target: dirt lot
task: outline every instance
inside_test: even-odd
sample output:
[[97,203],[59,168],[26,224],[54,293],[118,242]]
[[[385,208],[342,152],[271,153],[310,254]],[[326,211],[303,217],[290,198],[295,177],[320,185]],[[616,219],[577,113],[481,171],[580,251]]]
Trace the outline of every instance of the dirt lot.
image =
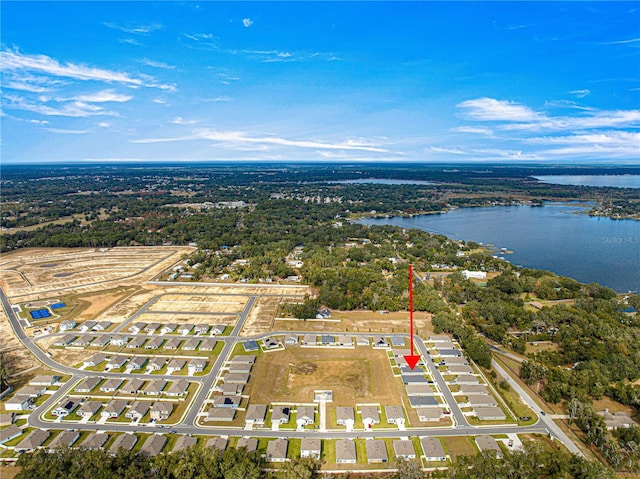
[[188,313],[188,312],[209,313],[238,313],[243,312],[249,297],[241,296],[232,296],[220,294],[211,295],[181,294],[165,294],[148,309],[149,312],[178,311]]
[[246,337],[260,334],[268,332],[274,329],[280,329],[280,323],[275,323],[274,318],[281,299],[277,297],[259,297],[256,301],[248,316],[240,335]]
[[310,402],[313,398],[313,391],[319,389],[333,389],[334,405],[353,405],[357,402],[378,402],[382,404],[397,404],[405,393],[399,379],[393,377],[386,352],[366,347],[351,349],[325,348],[304,348],[297,345],[281,351],[265,354],[259,357],[254,366],[246,393],[250,395],[252,403],[267,403],[280,401],[293,402]]
[[[35,358],[19,341],[14,335],[4,310],[0,307],[0,349],[3,353],[3,358],[11,374],[19,374],[25,372],[32,368],[38,367],[40,364]],[[15,382],[20,380],[16,377]]]
[[102,290],[117,283],[128,282],[132,278],[134,284],[148,280],[160,272],[168,268],[180,259],[181,255],[194,249],[185,247],[123,247],[98,249],[82,248],[69,249],[57,248],[32,248],[11,252],[4,255],[0,264],[0,281],[9,297],[22,301],[39,299],[53,291],[66,290],[80,292]]

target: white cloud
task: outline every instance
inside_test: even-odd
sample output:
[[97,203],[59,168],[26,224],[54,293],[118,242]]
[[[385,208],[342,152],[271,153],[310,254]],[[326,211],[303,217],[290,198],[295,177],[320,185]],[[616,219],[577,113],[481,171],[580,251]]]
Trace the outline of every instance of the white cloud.
[[476,99],[469,100],[459,103],[457,107],[466,110],[466,116],[473,120],[496,121],[536,121],[545,117],[527,107],[511,101],[503,101],[486,97]]
[[181,125],[189,125],[198,123],[198,121],[196,120],[186,120],[183,118],[179,116],[178,116],[171,120],[171,123]]
[[176,68],[175,66],[159,61],[152,60],[150,59],[144,58],[139,61],[143,64],[150,67],[163,69],[168,70],[175,70]]
[[254,22],[249,18],[244,18],[242,21],[244,27],[248,28],[248,27],[252,26]]
[[4,107],[11,109],[15,109],[34,112],[42,115],[49,116],[87,117],[98,115],[116,115],[112,112],[106,111],[102,107],[88,103],[80,101],[67,102],[59,106],[50,106],[43,103],[36,103],[30,102],[21,97],[11,96],[5,95],[4,100],[5,100]]
[[0,61],[3,66],[3,71],[21,71],[30,73],[34,72],[64,78],[69,78],[82,81],[99,81],[111,83],[120,83],[126,85],[152,87],[168,90],[175,89],[175,86],[159,84],[151,77],[136,77],[127,73],[72,63],[62,64],[56,60],[45,55],[34,55],[22,54],[17,51],[3,50],[0,54]]
[[457,127],[452,130],[454,131],[464,133],[477,134],[486,136],[491,137],[494,135],[492,130],[488,127],[472,126],[460,126],[462,127]]
[[119,94],[111,90],[104,90],[91,94],[79,95],[71,98],[71,100],[87,102],[91,103],[112,102],[126,102],[132,99],[134,97],[130,95]]
[[153,99],[152,102],[158,104],[167,104],[167,100],[165,98],[159,97],[157,97]]
[[222,131],[207,129],[200,129],[189,135],[180,137],[168,138],[156,138],[132,140],[133,143],[140,143],[144,144],[182,141],[203,140],[207,140],[223,144],[229,148],[245,148],[249,145],[271,145],[307,149],[309,148],[321,150],[352,150],[365,151],[379,153],[386,153],[388,150],[369,141],[357,140],[349,139],[345,141],[336,143],[331,143],[312,140],[293,140],[281,137],[269,136],[252,136],[246,132],[238,131]]
[[571,94],[575,95],[579,98],[583,98],[591,94],[591,91],[588,89],[582,89],[578,90],[574,90],[569,92]]
[[469,153],[458,148],[447,148],[431,146],[430,145],[429,150],[437,153],[441,153],[459,155],[468,155]]
[[104,26],[111,29],[115,29],[129,34],[146,35],[154,31],[158,30],[163,29],[163,25],[158,23],[148,24],[143,24],[137,25],[133,24],[121,25],[111,22],[103,22]]
[[75,135],[81,134],[85,134],[89,132],[85,130],[71,130],[67,129],[51,128],[45,128],[45,130],[50,132],[62,134],[77,134]]
[[118,43],[128,44],[136,46],[144,46],[142,43],[137,40],[133,38],[123,38],[118,40],[120,42]]

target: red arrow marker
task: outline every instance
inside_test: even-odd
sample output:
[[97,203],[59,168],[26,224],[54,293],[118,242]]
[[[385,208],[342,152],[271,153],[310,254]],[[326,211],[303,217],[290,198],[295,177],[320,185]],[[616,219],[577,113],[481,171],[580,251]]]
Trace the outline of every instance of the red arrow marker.
[[410,330],[411,354],[403,356],[409,367],[413,370],[419,361],[421,357],[420,355],[414,355],[414,332],[413,309],[413,297],[412,292],[413,288],[412,283],[412,265],[409,265],[409,302],[410,324]]

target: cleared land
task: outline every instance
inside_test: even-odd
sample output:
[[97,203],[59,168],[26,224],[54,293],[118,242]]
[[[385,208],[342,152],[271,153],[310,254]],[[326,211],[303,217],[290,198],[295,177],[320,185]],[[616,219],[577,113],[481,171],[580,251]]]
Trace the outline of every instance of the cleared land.
[[393,376],[386,352],[363,347],[353,349],[321,348],[308,348],[293,346],[280,351],[262,355],[254,366],[246,392],[251,398],[251,403],[266,403],[282,401],[299,403],[312,401],[314,389],[333,389],[333,405],[353,405],[357,402],[378,402],[382,404],[396,404],[405,393],[399,379]]

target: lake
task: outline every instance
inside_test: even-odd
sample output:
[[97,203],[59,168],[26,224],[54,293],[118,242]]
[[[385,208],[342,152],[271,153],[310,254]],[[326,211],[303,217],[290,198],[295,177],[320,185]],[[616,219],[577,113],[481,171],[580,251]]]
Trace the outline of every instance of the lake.
[[586,208],[570,204],[548,203],[542,207],[518,206],[475,208],[462,208],[443,214],[408,217],[374,218],[362,219],[360,223],[370,225],[391,225],[407,228],[417,228],[456,239],[494,245],[499,249],[504,247],[514,252],[503,256],[510,262],[520,266],[553,271],[559,275],[571,277],[582,283],[598,282],[619,292],[640,291],[640,221],[630,220],[615,220],[574,213],[587,210]]
[[553,184],[579,186],[606,187],[629,188],[640,188],[640,175],[548,175],[544,176],[535,176],[535,178],[545,183]]

